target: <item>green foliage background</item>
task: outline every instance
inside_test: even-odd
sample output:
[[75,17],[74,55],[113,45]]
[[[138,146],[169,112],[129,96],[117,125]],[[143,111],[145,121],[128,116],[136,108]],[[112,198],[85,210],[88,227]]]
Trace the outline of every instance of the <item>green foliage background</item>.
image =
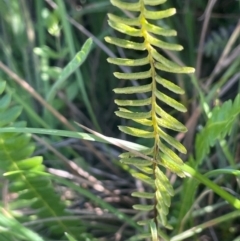
[[[121,152],[119,146],[123,145],[138,151],[144,146],[150,147],[152,143],[145,139],[126,136],[118,130],[117,125],[128,125],[128,121],[119,118],[113,114],[117,108],[113,100],[121,97],[113,93],[112,89],[125,87],[131,84],[115,79],[112,72],[130,72],[131,68],[111,65],[105,60],[109,57],[134,58],[141,58],[138,52],[131,50],[124,50],[108,45],[104,40],[105,36],[120,36],[107,25],[107,13],[122,15],[133,16],[131,12],[123,12],[113,7],[108,0],[87,0],[83,1],[73,0],[14,0],[8,1],[0,0],[0,84],[2,92],[0,98],[0,187],[1,193],[0,210],[0,240],[75,240],[105,240],[146,240],[145,231],[135,223],[146,218],[143,213],[132,210],[132,205],[137,203],[150,204],[147,199],[131,197],[133,191],[149,191],[149,188],[132,177],[136,171],[134,167],[120,163],[118,157]],[[240,2],[232,0],[220,0],[215,3],[212,10],[207,1],[191,1],[169,0],[163,5],[164,9],[175,7],[178,13],[173,17],[157,21],[157,25],[177,30],[177,37],[165,37],[165,41],[182,45],[185,49],[177,54],[169,51],[160,52],[166,57],[181,65],[196,67],[196,75],[175,75],[164,73],[163,77],[171,80],[185,90],[185,94],[180,97],[166,91],[172,98],[177,98],[189,111],[185,113],[180,113],[167,109],[171,115],[187,125],[189,132],[174,136],[186,146],[188,154],[180,157],[188,164],[183,167],[183,171],[194,177],[181,179],[167,171],[166,174],[175,190],[167,221],[174,227],[173,231],[162,229],[164,240],[213,240],[236,241],[240,239],[239,222],[239,120],[240,38],[239,16],[240,12]],[[77,122],[106,135],[117,139],[104,139],[94,134],[88,134],[73,122]],[[21,134],[9,134],[18,130],[12,129],[6,132],[5,127],[16,127]],[[227,197],[219,187],[219,185],[232,195]],[[138,67],[137,71],[145,71],[144,67]],[[210,180],[218,186],[213,185],[205,180]],[[137,81],[133,80],[132,85],[137,86]],[[28,132],[36,133],[31,138]],[[144,96],[137,94],[139,100]],[[64,231],[70,234],[64,237]],[[206,20],[206,28],[202,28]],[[170,131],[169,135],[176,135]]]

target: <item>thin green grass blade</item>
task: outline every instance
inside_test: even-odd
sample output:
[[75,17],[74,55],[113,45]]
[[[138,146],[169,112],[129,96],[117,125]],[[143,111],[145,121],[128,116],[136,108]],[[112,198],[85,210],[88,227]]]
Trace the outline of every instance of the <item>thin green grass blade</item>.
[[[59,10],[59,15],[61,19],[63,26],[63,31],[66,38],[68,49],[69,47],[71,58],[74,58],[75,55],[77,51],[76,51],[74,43],[74,38],[72,30],[72,27],[69,22],[67,17],[68,15],[65,4],[66,4],[66,2],[62,0],[56,0]],[[97,120],[87,93],[85,85],[81,71],[78,68],[76,71],[76,76],[77,82],[82,99],[85,105],[90,116],[92,121],[97,129],[100,130],[100,128]]]
[[204,223],[196,226],[177,235],[171,238],[171,241],[181,241],[193,236],[200,233],[201,232],[205,229],[207,229],[213,225],[215,225],[231,220],[239,217],[240,215],[240,211],[238,210],[239,211],[234,211],[227,214],[211,220]]
[[44,239],[42,238],[37,234],[29,229],[25,227],[19,222],[15,219],[14,218],[6,217],[1,211],[0,213],[0,240],[4,240],[1,236],[4,234],[5,237],[9,235],[9,237],[15,236],[16,240],[33,241],[44,241]]
[[82,48],[75,56],[66,66],[62,71],[58,79],[54,84],[50,90],[47,96],[47,101],[51,103],[53,99],[54,99],[57,92],[63,85],[65,80],[81,66],[84,62],[88,56],[88,55],[90,52],[92,45],[93,42],[91,38],[89,38],[84,44]]
[[218,170],[214,170],[209,172],[204,175],[205,177],[209,177],[221,175],[225,174],[232,175],[237,176],[235,177],[240,177],[240,172],[239,170],[231,169],[216,169]]

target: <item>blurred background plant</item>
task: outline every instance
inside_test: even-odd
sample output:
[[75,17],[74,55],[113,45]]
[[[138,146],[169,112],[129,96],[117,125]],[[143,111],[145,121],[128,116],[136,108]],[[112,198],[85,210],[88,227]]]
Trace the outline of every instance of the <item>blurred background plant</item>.
[[[22,107],[22,112],[18,119],[26,121],[28,127],[65,130],[82,130],[73,123],[80,123],[106,135],[125,140],[126,136],[118,131],[117,125],[126,123],[113,114],[116,109],[114,102],[115,96],[112,89],[126,84],[114,78],[112,74],[118,68],[107,63],[107,57],[119,56],[124,57],[124,52],[106,44],[102,39],[107,35],[117,34],[107,25],[107,13],[117,11],[108,1],[102,0],[0,0],[0,79],[7,82],[6,92],[14,99],[12,103]],[[171,113],[186,124],[189,130],[187,134],[180,134],[175,137],[188,148],[188,155],[182,158],[202,174],[209,173],[210,179],[239,199],[240,182],[239,173],[231,171],[239,169],[240,146],[239,141],[239,106],[236,97],[240,89],[240,2],[235,0],[184,1],[176,0],[167,0],[165,7],[175,7],[178,15],[158,23],[177,30],[178,34],[176,39],[166,38],[170,42],[174,40],[184,46],[185,50],[177,54],[167,51],[163,54],[180,64],[196,67],[196,74],[190,77],[177,75],[168,77],[180,85],[187,92],[181,97],[181,101],[190,110],[184,114]],[[43,156],[46,172],[54,176],[52,185],[73,220],[84,227],[84,232],[92,235],[86,235],[84,240],[90,240],[93,236],[100,240],[140,240],[142,230],[135,224],[144,214],[133,211],[131,206],[137,202],[130,194],[135,190],[146,190],[145,186],[130,175],[134,170],[118,162],[118,155],[122,152],[119,148],[96,142],[90,142],[73,138],[50,135],[42,136],[32,135],[36,146],[34,156]],[[179,179],[171,173],[167,173],[176,191],[170,211],[170,224],[175,228],[167,233],[172,240],[214,240],[235,241],[240,240],[239,212],[234,210],[229,204],[204,186],[191,179]],[[5,182],[5,178],[1,175],[1,208],[6,211],[6,199],[10,204],[7,209],[17,220],[10,219],[9,213],[1,212],[0,219],[0,240],[30,240],[23,236],[5,236],[4,232],[15,232],[16,225],[22,225],[20,229],[27,233],[24,227],[29,227],[47,240],[55,240],[59,239],[50,228],[42,228],[39,222],[49,222],[44,219],[36,219],[36,213],[21,204],[15,192],[10,193]],[[51,94],[55,83],[61,78],[62,70],[74,57],[89,37],[93,38],[93,45],[86,61],[67,78],[62,80],[55,94]],[[149,145],[138,138],[128,138],[128,140],[144,145]],[[211,131],[211,123],[226,123]],[[229,99],[236,100],[233,105],[229,102],[222,104]],[[210,172],[216,169],[220,169],[217,175]],[[134,58],[138,54],[131,51],[130,55]],[[223,127],[231,134],[226,136]],[[4,226],[8,218],[10,225]],[[128,67],[122,70],[129,73]],[[144,204],[147,200],[139,200]],[[131,17],[131,12],[126,14]],[[214,106],[218,107],[213,111]]]

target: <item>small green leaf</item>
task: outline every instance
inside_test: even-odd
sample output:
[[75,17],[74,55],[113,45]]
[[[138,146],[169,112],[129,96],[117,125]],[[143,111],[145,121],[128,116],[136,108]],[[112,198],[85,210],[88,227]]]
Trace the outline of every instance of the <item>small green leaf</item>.
[[187,152],[186,148],[178,141],[174,138],[167,134],[159,128],[158,129],[158,133],[159,131],[160,138],[164,139],[164,140],[175,148],[180,152],[184,154],[188,153]]
[[183,165],[183,162],[179,156],[166,146],[164,144],[160,142],[159,145],[158,144],[160,150],[175,162],[180,165]]
[[[119,155],[120,158],[130,158],[135,157],[137,156],[133,153],[127,152],[125,152]],[[140,153],[141,153],[145,155],[151,155],[153,152],[153,148],[145,148],[145,149],[140,151],[139,149]]]
[[168,42],[164,42],[148,34],[148,41],[149,41],[151,45],[164,49],[176,51],[180,51],[184,49],[183,48],[181,45],[169,43]]
[[164,62],[164,64],[160,63],[155,63],[155,67],[159,70],[160,70],[171,73],[194,73],[195,69],[190,67],[177,67],[179,68],[175,67],[176,68],[170,67],[166,67]]
[[165,187],[165,183],[162,183],[158,178],[156,179],[155,180],[155,185],[157,190],[156,193],[156,195],[158,191],[161,195],[159,196],[161,196],[164,203],[167,207],[170,207],[171,201],[171,199]]
[[160,11],[151,11],[144,9],[144,15],[146,19],[158,20],[161,19],[166,18],[172,16],[176,13],[176,9],[175,8],[171,8],[166,10]]
[[151,77],[151,70],[142,72],[130,73],[122,73],[116,72],[115,71],[114,76],[119,79],[129,80],[142,79],[146,79]]
[[0,111],[4,110],[5,109],[10,105],[11,101],[11,95],[9,94],[7,94],[3,96],[0,100]]
[[184,178],[185,176],[184,172],[182,170],[179,165],[175,163],[175,162],[165,155],[162,155],[160,161],[159,159],[159,164],[163,165],[164,167],[168,169],[174,173],[176,173],[179,177]]
[[133,197],[144,198],[148,199],[152,199],[156,196],[155,195],[154,193],[142,192],[134,192],[131,194]]
[[165,29],[159,27],[155,25],[148,23],[146,23],[146,29],[148,32],[163,36],[176,36],[177,34],[177,32],[175,30]]
[[138,173],[132,173],[132,176],[144,182],[145,183],[149,184],[151,186],[155,187],[155,185],[154,181],[151,177],[144,175],[146,174]]
[[152,241],[158,241],[159,240],[158,237],[158,233],[156,225],[154,221],[151,221],[150,223],[150,227],[151,233]]
[[130,11],[140,11],[140,2],[135,3],[131,3],[123,2],[119,0],[110,0],[112,4],[113,5],[121,9],[127,10]]
[[165,70],[169,72],[176,73],[192,73],[196,70],[194,68],[188,67],[184,67],[180,66],[177,64],[167,59],[160,54],[153,48],[152,48],[151,52],[155,60],[159,61],[161,63],[155,63],[155,67],[161,70]]
[[114,92],[118,94],[126,94],[143,93],[150,92],[152,87],[152,84],[148,84],[146,85],[134,86],[130,87],[118,88],[113,89]]
[[[153,174],[153,168],[151,167],[145,167],[141,166],[137,165],[139,166],[134,166],[143,173],[151,175]],[[152,162],[151,163],[152,165]]]
[[144,0],[144,4],[147,5],[153,6],[157,6],[157,5],[165,3],[167,0],[153,0],[155,1],[151,0]]
[[152,220],[153,219],[148,219],[146,220],[141,220],[136,223],[141,226],[149,225],[149,224]]
[[182,112],[186,112],[187,110],[185,106],[178,102],[174,99],[168,96],[157,90],[154,91],[156,92],[154,92],[157,98],[163,102],[167,104],[177,110]]
[[120,17],[113,14],[108,14],[108,18],[113,21],[116,22],[122,23],[130,26],[138,26],[140,25],[139,18],[130,18]]
[[156,167],[155,171],[157,176],[161,182],[162,181],[164,183],[167,190],[170,196],[174,196],[174,190],[169,180],[165,174],[158,168],[160,167]]
[[137,205],[133,205],[133,209],[143,211],[149,211],[153,210],[154,206],[155,205],[147,205],[135,204]]
[[134,119],[133,121],[146,126],[153,126],[153,122],[151,120],[145,119]]
[[163,212],[159,212],[160,215],[158,217],[160,224],[161,222],[163,226],[167,226],[168,225],[167,222],[166,214],[165,216]]
[[148,166],[153,165],[151,164],[153,163],[148,160],[137,158],[124,158],[120,160],[122,163],[130,165],[139,166]]
[[12,122],[14,122],[21,113],[22,112],[22,108],[18,106],[15,106],[10,108],[6,110],[5,109],[3,113],[0,112],[0,117],[1,115],[0,122],[0,127],[3,127],[11,123]]
[[154,137],[154,133],[152,132],[150,132],[143,130],[131,127],[121,126],[119,126],[119,129],[123,132],[130,135],[138,137],[147,138],[152,138]]
[[113,37],[104,37],[105,41],[111,44],[113,44],[120,47],[129,49],[140,50],[145,50],[146,48],[144,43],[140,43],[127,40]]
[[118,58],[108,58],[107,61],[112,64],[123,66],[140,66],[144,65],[149,64],[149,58],[147,57],[139,59],[134,59]]
[[0,94],[2,94],[6,87],[6,81],[0,81]]
[[37,168],[35,167],[38,166],[42,164],[43,158],[39,156],[34,156],[36,157],[33,157],[19,161],[17,164],[19,169],[24,170],[28,170],[33,168]]
[[115,103],[120,106],[141,106],[150,105],[151,103],[152,98],[150,97],[151,98],[136,100],[115,100]]
[[157,82],[166,88],[177,94],[183,94],[186,92],[178,86],[173,83],[172,82],[160,77],[161,76],[157,75],[156,76],[155,78]]
[[156,119],[158,124],[160,127],[164,127],[175,131],[182,132],[186,132],[187,130],[187,128],[181,125],[180,126],[175,124],[176,123],[173,123],[164,119],[157,117]]
[[169,207],[166,205],[165,204],[162,197],[160,192],[158,192],[160,191],[156,192],[156,196],[157,202],[158,202],[156,207],[159,213],[161,212],[162,213],[165,215],[168,215],[169,211]]
[[117,111],[114,113],[118,116],[122,118],[129,119],[146,119],[151,117],[151,111],[149,112],[127,112],[123,111],[119,110],[121,111]]
[[109,20],[108,22],[111,27],[116,30],[124,34],[136,37],[142,37],[142,33],[143,34],[141,30],[139,29],[134,28],[122,23]]
[[178,128],[182,129],[184,133],[186,131],[187,131],[186,127],[181,123],[177,120],[167,113],[157,105],[157,104],[156,102],[155,107],[156,113],[165,120],[169,122],[169,124],[170,122],[172,126],[176,126]]

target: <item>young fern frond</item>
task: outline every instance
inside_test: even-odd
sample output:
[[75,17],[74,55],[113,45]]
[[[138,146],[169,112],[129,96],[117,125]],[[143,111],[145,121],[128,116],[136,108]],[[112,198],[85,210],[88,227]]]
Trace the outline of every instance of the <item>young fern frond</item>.
[[[169,60],[159,53],[158,49],[164,49],[168,50],[179,51],[184,48],[180,45],[166,42],[158,39],[158,36],[175,36],[177,31],[165,29],[151,23],[154,20],[167,18],[175,14],[176,10],[172,8],[166,10],[158,11],[148,10],[148,6],[157,6],[166,2],[166,0],[139,0],[133,4],[118,0],[111,0],[111,3],[119,9],[135,12],[136,17],[132,19],[109,14],[109,25],[114,29],[126,35],[144,39],[139,43],[134,40],[129,40],[113,37],[106,37],[105,40],[109,43],[123,48],[141,51],[146,53],[145,57],[137,59],[108,58],[108,62],[117,65],[132,66],[134,67],[148,65],[148,70],[139,72],[127,73],[114,73],[115,78],[126,80],[139,80],[139,86],[126,87],[114,89],[114,93],[128,95],[132,94],[145,93],[148,98],[140,100],[115,100],[116,104],[121,107],[116,111],[116,115],[123,118],[128,119],[143,125],[142,129],[126,126],[119,126],[120,130],[127,134],[138,137],[154,139],[154,145],[150,148],[142,152],[153,158],[154,162],[144,160],[129,153],[120,154],[121,162],[136,166],[141,172],[132,174],[133,176],[152,186],[155,193],[142,193],[136,192],[131,195],[138,197],[142,197],[154,200],[152,205],[134,205],[133,208],[144,211],[153,211],[153,218],[149,220],[139,223],[144,224],[149,224],[149,229],[152,234],[153,240],[157,240],[156,235],[161,236],[160,231],[156,234],[156,230],[159,230],[159,223],[170,229],[166,216],[171,203],[171,198],[174,194],[173,189],[168,179],[160,169],[161,165],[182,177],[185,177],[179,166],[183,164],[181,158],[175,153],[174,149],[182,153],[186,153],[185,147],[175,139],[166,133],[166,129],[181,132],[186,132],[187,130],[185,126],[166,112],[160,107],[159,103],[163,103],[181,112],[186,112],[186,108],[179,102],[160,91],[158,85],[177,94],[183,94],[184,92],[180,87],[168,80],[161,77],[161,71],[173,73],[193,73],[195,69],[188,67],[182,67]],[[135,107],[149,106],[151,111],[143,112],[136,112]],[[141,82],[145,79],[150,79],[149,83],[142,85]],[[134,112],[130,107],[134,106]]]

